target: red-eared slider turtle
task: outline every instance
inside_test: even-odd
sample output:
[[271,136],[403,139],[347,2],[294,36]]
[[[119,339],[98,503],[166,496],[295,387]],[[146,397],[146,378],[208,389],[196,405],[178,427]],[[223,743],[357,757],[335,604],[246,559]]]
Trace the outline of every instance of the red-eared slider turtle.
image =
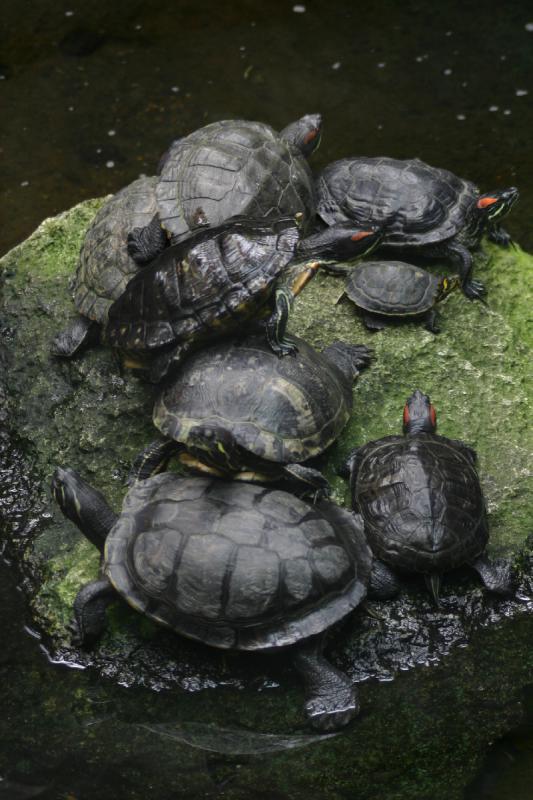
[[407,263],[395,261],[368,261],[350,273],[345,286],[345,294],[356,306],[362,314],[364,323],[368,329],[377,330],[385,328],[391,321],[423,319],[428,330],[434,333],[438,332],[437,320],[438,316],[434,306],[448,295],[460,282],[458,276],[448,277],[438,277],[429,273],[421,268]]
[[324,731],[345,725],[358,710],[356,694],[348,677],[329,664],[322,655],[323,634],[357,607],[366,595],[373,558],[364,536],[360,517],[327,501],[310,504],[287,493],[250,484],[206,478],[181,478],[168,472],[137,483],[128,492],[120,516],[112,512],[102,495],[71,470],[57,469],[51,489],[62,510],[103,553],[103,577],[82,587],[73,603],[80,644],[89,645],[103,632],[106,605],[121,597],[135,609],[177,633],[217,648],[250,651],[275,650],[292,646],[294,664],[306,682],[306,712],[313,725]]
[[171,382],[167,382],[155,405],[153,417],[155,426],[168,438],[163,442],[154,442],[137,458],[132,473],[138,479],[143,479],[165,468],[170,458],[177,454],[187,466],[220,476],[259,481],[283,478],[315,491],[327,488],[327,483],[319,472],[301,463],[320,454],[334,442],[349,419],[352,408],[352,385],[360,370],[370,363],[371,353],[365,346],[336,342],[319,353],[297,336],[290,339],[298,351],[291,359],[278,359],[261,335],[250,335],[245,338],[223,341],[195,353],[185,361]]
[[327,225],[350,222],[362,225],[374,224],[386,227],[380,247],[399,251],[416,252],[429,257],[449,258],[458,266],[464,293],[471,299],[481,298],[485,291],[482,283],[471,279],[473,260],[470,251],[478,245],[483,234],[487,232],[491,239],[506,246],[511,238],[498,224],[519,197],[515,187],[481,195],[474,184],[458,177],[446,170],[430,166],[417,159],[407,160],[361,157],[339,160],[326,167],[317,179],[317,212]]
[[139,179],[122,189],[101,207],[87,231],[81,248],[77,270],[73,280],[74,303],[81,316],[73,321],[66,330],[57,335],[52,345],[53,355],[69,357],[75,354],[81,346],[92,340],[98,340],[100,326],[105,324],[109,308],[125,289],[128,282],[139,270],[141,266],[127,253],[127,235],[133,226],[145,225],[152,219],[156,209],[155,189],[157,177]]
[[156,189],[157,212],[149,226],[132,230],[129,240],[130,254],[140,262],[150,261],[164,248],[168,238],[172,244],[179,243],[202,225],[217,226],[238,215],[259,219],[275,219],[281,216],[299,216],[305,229],[315,213],[314,181],[306,159],[320,143],[321,119],[319,113],[305,116],[278,133],[268,125],[259,122],[240,120],[225,120],[210,124],[173,143],[161,161],[159,178]]
[[353,259],[370,251],[380,239],[381,232],[375,229],[360,230],[352,226],[338,226],[301,239],[299,227],[292,218],[271,223],[235,219],[216,229],[207,229],[180,244],[168,248],[129,282],[124,292],[109,309],[105,333],[105,340],[134,357],[139,356],[149,362],[151,379],[157,381],[201,342],[237,331],[265,316],[268,344],[277,355],[293,353],[296,347],[284,337],[291,301],[321,265],[337,258],[341,260]]
[[383,583],[397,583],[393,571],[424,574],[437,604],[441,573],[468,564],[478,572],[487,589],[500,594],[511,594],[514,589],[514,578],[509,564],[503,561],[491,563],[484,554],[489,536],[485,503],[476,469],[476,452],[466,444],[436,434],[436,412],[428,396],[416,390],[406,403],[403,416],[404,436],[388,436],[355,449],[346,463],[344,474],[349,474],[353,509],[363,516],[366,535],[375,555],[383,564]]

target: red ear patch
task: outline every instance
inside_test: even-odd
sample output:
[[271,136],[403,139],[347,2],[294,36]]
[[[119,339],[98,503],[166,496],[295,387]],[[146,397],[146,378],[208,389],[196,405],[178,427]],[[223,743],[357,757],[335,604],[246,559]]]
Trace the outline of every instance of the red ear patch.
[[430,417],[431,422],[434,427],[436,426],[436,420],[437,420],[435,407],[431,404],[430,407],[429,411]]
[[410,416],[409,409],[407,405],[405,405],[403,413],[403,422],[404,426],[407,426],[410,421]]
[[354,241],[358,241],[368,236],[372,235],[373,231],[361,231],[351,236],[351,240]]
[[307,144],[313,140],[317,135],[319,130],[315,129],[311,131],[304,137],[304,144]]
[[484,198],[480,198],[477,202],[477,207],[481,209],[485,208],[497,202],[498,198],[492,197],[482,197]]

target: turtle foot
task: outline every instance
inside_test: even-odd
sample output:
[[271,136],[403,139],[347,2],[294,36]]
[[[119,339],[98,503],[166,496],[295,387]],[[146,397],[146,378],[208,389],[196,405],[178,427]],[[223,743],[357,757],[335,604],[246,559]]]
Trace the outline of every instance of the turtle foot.
[[321,694],[311,698],[305,703],[304,710],[313,728],[325,732],[336,730],[346,726],[357,714],[359,710],[359,706],[353,687],[347,683],[346,685],[337,686],[335,692]]
[[482,300],[486,294],[486,289],[483,283],[479,281],[475,280],[469,280],[463,284],[463,294],[471,300]]
[[280,342],[271,342],[269,343],[272,350],[279,358],[284,357],[290,355],[295,355],[298,351],[298,347],[287,339]]
[[505,559],[501,559],[489,560],[486,556],[481,556],[471,565],[479,574],[483,583],[488,590],[494,593],[504,596],[513,596],[518,586],[518,580],[516,572],[510,562]]

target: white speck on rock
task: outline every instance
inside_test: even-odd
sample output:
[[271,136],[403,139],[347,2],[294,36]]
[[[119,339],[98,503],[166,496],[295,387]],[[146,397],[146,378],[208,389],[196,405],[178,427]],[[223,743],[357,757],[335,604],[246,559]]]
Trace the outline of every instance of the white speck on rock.
[[495,105],[491,105],[488,110],[490,111],[488,112],[496,112],[499,110],[499,106]]
[[529,32],[533,32],[533,22],[532,22],[525,24],[525,30]]
[[106,162],[106,167],[108,168],[112,168],[115,166],[115,162],[111,160],[110,160]]
[[305,5],[299,4],[295,4],[292,9],[294,13],[302,14],[306,12],[306,8]]
[[524,96],[525,96],[528,94],[528,90],[522,89],[518,89],[515,91],[515,95],[519,97]]
[[116,135],[116,131],[113,129],[112,129],[108,131],[108,136],[112,137]]
[[341,62],[337,62],[339,61],[332,63],[331,68],[334,70],[338,70],[341,66]]
[[456,119],[460,121],[464,121],[466,119],[466,115],[462,114],[457,114],[456,117]]

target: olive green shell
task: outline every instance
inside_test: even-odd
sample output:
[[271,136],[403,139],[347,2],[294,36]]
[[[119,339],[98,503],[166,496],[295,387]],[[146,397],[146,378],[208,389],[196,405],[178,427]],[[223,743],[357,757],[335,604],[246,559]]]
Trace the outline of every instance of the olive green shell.
[[119,593],[134,608],[179,633],[215,647],[248,650],[282,647],[322,632],[351,612],[364,599],[371,569],[371,554],[364,536],[360,517],[327,501],[310,504],[288,493],[254,485],[201,478],[181,478],[172,473],[165,473],[135,484],[127,494],[121,515],[107,537],[105,549],[105,573]]
[[391,316],[407,316],[423,314],[432,308],[438,300],[440,287],[442,279],[414,265],[397,261],[370,261],[351,271],[345,287],[345,293],[357,307],[370,312]]
[[299,350],[293,357],[280,358],[274,354],[262,335],[253,335],[240,340],[223,341],[190,356],[184,363],[173,382],[166,386],[156,402],[153,416],[154,424],[168,437],[188,447],[190,431],[196,427],[221,428],[230,432],[237,444],[256,457],[278,463],[300,462],[317,455],[328,447],[338,436],[349,418],[352,407],[352,392],[353,376],[347,377],[327,356],[316,351],[302,339],[292,336]]
[[140,265],[131,258],[127,251],[127,235],[133,228],[147,226],[156,213],[155,187],[157,182],[157,177],[138,179],[114,195],[99,211],[87,232],[82,246],[76,275],[73,284],[75,305],[81,314],[98,323],[105,322],[110,304],[121,295],[130,279],[139,271]]

